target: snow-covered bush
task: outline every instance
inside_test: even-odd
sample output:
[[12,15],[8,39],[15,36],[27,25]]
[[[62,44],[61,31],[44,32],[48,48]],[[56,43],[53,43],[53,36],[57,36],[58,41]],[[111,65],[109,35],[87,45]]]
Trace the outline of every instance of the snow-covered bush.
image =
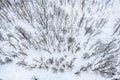
[[[116,72],[120,72],[119,69],[119,47],[120,49],[119,42],[120,44],[119,36],[120,32],[119,31],[119,20],[115,19],[112,25],[108,25],[112,22],[111,17],[109,19],[110,13],[106,12],[115,4],[112,0],[106,0],[102,1],[98,0],[0,0],[0,56],[0,64],[10,63],[14,61],[14,60],[18,60],[16,63],[16,65],[24,67],[24,68],[32,70],[33,69],[42,69],[51,70],[54,72],[56,72],[75,71],[75,74],[79,74],[83,71],[87,71],[91,70],[91,71],[99,73],[105,76],[106,75],[112,77],[118,73]],[[108,33],[107,30],[112,30]],[[2,59],[3,56],[7,58]],[[77,71],[76,68],[80,68]]]

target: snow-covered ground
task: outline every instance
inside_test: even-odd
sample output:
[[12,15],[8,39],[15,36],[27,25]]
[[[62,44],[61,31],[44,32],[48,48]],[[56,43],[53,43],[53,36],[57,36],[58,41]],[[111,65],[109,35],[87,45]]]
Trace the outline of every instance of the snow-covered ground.
[[37,80],[35,79],[40,80],[109,80],[109,79],[101,77],[100,75],[95,74],[92,72],[84,72],[80,75],[75,75],[71,72],[59,73],[54,73],[50,71],[35,69],[33,70],[27,70],[17,66],[13,63],[14,64],[8,64],[4,66],[2,66],[0,67],[1,71],[0,69],[0,75],[1,73],[0,78],[3,80]]
[[120,10],[119,6],[120,2],[119,0],[0,0],[0,80],[120,80],[120,22]]

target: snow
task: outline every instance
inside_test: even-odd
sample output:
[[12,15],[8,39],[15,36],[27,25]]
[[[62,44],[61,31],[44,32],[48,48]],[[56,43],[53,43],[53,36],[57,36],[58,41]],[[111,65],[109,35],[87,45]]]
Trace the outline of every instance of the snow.
[[[7,0],[0,1],[0,3],[0,80],[111,80],[114,78],[119,78],[120,74],[120,58],[119,54],[120,50],[120,30],[119,32],[120,11],[119,7],[120,1],[118,0]],[[108,74],[102,73],[108,70]],[[1,7],[1,4],[3,4],[3,7]],[[107,65],[104,67],[102,66]],[[98,68],[103,67],[100,69]]]
[[0,69],[0,78],[4,80],[33,80],[34,78],[35,77],[41,80],[109,80],[109,79],[101,77],[100,75],[95,74],[91,72],[84,72],[80,75],[77,76],[73,74],[70,72],[65,72],[64,74],[62,73],[54,73],[50,71],[46,71],[42,70],[44,71],[38,69],[32,70],[27,70],[17,66],[14,64],[8,64],[4,66],[2,66],[0,67],[1,71]]

